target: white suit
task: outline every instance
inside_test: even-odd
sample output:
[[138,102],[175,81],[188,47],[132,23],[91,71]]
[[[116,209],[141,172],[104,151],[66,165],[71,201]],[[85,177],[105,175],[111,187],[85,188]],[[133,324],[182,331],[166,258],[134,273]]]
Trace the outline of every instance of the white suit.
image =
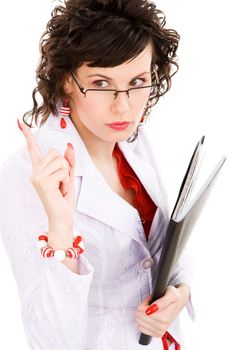
[[[76,155],[75,182],[76,197],[74,235],[81,234],[85,242],[85,251],[80,257],[80,275],[73,273],[64,265],[53,258],[43,259],[36,245],[39,233],[48,230],[47,217],[41,202],[29,179],[32,172],[32,165],[26,145],[6,160],[0,172],[0,232],[17,282],[22,308],[22,318],[30,347],[34,350],[128,350],[144,349],[151,350],[162,349],[161,339],[153,337],[149,346],[138,345],[139,334],[135,319],[136,308],[148,294],[152,293],[152,280],[157,264],[161,246],[168,220],[168,215],[155,160],[144,126],[140,129],[138,139],[132,143],[125,141],[117,143],[125,157],[158,208],[152,223],[148,242],[146,239],[138,211],[113,191],[97,169],[89,155],[83,142],[71,120],[67,119],[67,128],[61,130],[58,117],[50,116],[44,125],[33,133],[43,155],[50,149],[56,149],[63,155],[68,142],[72,142]],[[173,286],[182,281],[191,286],[191,272],[188,258],[184,253],[170,282]],[[175,339],[183,345],[178,316],[168,330]],[[190,297],[187,306],[190,316],[194,315]]]

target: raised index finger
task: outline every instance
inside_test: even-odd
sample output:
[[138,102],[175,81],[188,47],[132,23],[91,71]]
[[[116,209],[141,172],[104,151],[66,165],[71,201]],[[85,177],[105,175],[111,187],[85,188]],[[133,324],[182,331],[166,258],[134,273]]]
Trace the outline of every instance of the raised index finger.
[[37,143],[36,142],[34,138],[30,128],[26,125],[18,120],[18,123],[22,131],[27,143],[28,149],[32,162],[33,168],[38,164],[42,157]]

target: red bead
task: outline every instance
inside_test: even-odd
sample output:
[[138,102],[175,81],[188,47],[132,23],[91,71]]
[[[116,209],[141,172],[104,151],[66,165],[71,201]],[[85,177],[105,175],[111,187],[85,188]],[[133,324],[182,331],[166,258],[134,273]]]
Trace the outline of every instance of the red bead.
[[70,258],[72,258],[72,254],[68,249],[66,252],[66,255]]
[[82,240],[82,237],[81,236],[77,236],[74,241],[73,243],[73,247],[76,248],[80,247],[79,246],[79,244]]
[[60,125],[62,129],[63,127],[63,129],[66,128],[66,122],[63,117],[62,119],[61,117]]
[[41,249],[41,253],[43,257],[48,257],[48,258],[52,256],[53,256],[54,251],[53,250],[52,248],[47,246],[48,247],[45,247]]
[[78,253],[78,254],[82,254],[84,251],[84,245],[82,236],[77,236],[74,241],[73,243],[73,247],[75,248]]
[[71,258],[76,259],[78,256],[78,251],[77,253],[76,249],[72,248],[69,248],[67,251],[67,255]]
[[80,254],[81,255],[84,251],[85,250],[80,247],[76,247],[78,248],[74,248],[77,250],[78,254]]
[[48,242],[48,237],[45,235],[40,235],[38,238],[39,242],[41,240],[46,240],[44,241]]
[[47,253],[47,257],[49,258],[54,256],[54,252],[55,251],[51,250]]

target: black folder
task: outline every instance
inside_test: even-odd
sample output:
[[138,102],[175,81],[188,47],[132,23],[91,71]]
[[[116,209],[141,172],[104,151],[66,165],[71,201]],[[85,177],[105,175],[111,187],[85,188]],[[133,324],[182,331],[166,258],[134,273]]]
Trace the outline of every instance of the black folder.
[[[149,304],[152,304],[154,301],[163,296],[168,283],[180,256],[190,236],[195,224],[218,175],[226,159],[225,155],[222,157],[204,184],[193,199],[190,201],[191,194],[197,175],[200,163],[201,155],[205,137],[203,136],[197,144],[192,156],[183,180],[179,192],[173,211],[171,215],[165,236],[156,274],[153,284],[153,294]],[[141,333],[139,341],[139,344],[144,345],[148,345],[152,337]]]

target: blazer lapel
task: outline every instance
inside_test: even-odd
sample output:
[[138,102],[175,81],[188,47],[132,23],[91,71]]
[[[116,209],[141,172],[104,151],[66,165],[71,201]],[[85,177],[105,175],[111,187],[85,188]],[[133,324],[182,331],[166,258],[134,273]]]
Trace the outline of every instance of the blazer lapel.
[[76,206],[76,210],[104,223],[105,224],[141,242],[145,240],[143,229],[138,211],[113,191],[105,180],[96,168],[94,164],[91,164],[82,178],[81,187],[78,200]]

